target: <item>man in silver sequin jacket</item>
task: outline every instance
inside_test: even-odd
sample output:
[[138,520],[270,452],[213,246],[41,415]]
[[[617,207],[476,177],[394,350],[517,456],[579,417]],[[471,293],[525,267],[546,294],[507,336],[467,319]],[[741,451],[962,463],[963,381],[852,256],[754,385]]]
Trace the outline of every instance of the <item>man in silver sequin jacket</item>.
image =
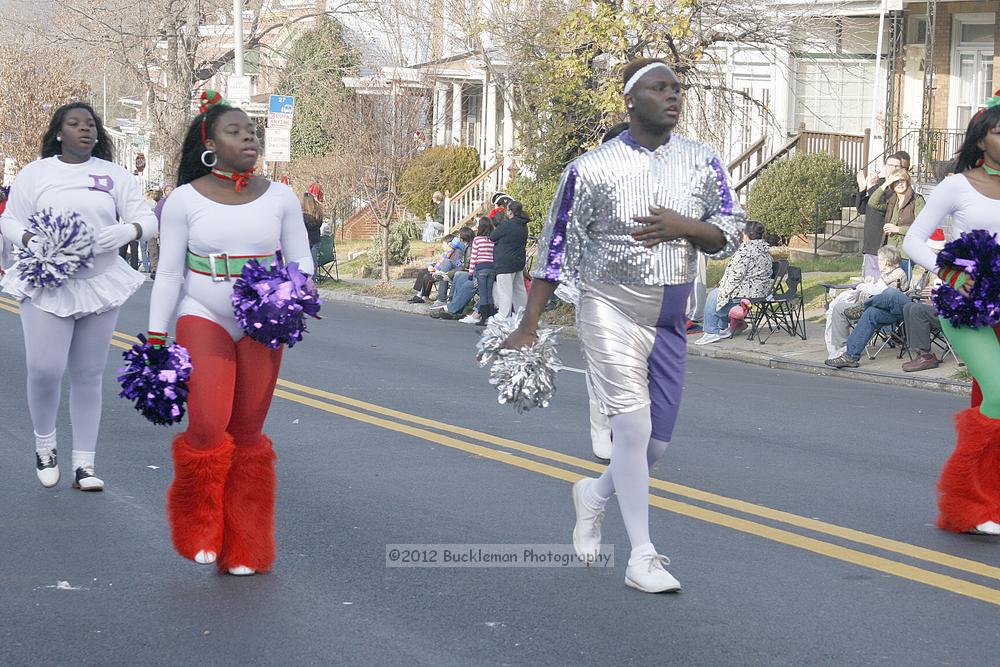
[[600,546],[600,527],[606,501],[616,493],[632,546],[625,584],[646,592],[677,591],[681,585],[663,566],[669,560],[658,554],[649,537],[648,516],[649,467],[666,451],[677,418],[683,385],[686,348],[686,304],[697,269],[698,249],[712,259],[730,256],[740,243],[745,217],[718,156],[704,144],[672,134],[681,110],[681,86],[674,72],[662,60],[631,61],[623,73],[623,94],[629,117],[629,130],[574,160],[563,174],[540,240],[532,288],[522,323],[504,344],[515,349],[534,343],[536,326],[545,304],[560,282],[580,281],[579,332],[595,394],[609,418],[613,435],[612,462],[601,478],[580,480],[572,489],[577,518],[572,538],[580,557],[594,557]]

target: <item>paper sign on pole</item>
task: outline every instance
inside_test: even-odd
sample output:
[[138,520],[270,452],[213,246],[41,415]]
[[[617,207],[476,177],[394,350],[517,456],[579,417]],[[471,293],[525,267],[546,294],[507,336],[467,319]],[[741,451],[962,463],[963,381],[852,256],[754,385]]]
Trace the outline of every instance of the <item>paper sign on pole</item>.
[[244,76],[230,75],[227,80],[227,97],[233,103],[239,105],[247,104],[250,100],[251,94],[251,76]]
[[290,162],[291,154],[290,128],[274,127],[269,126],[265,130],[265,143],[264,160],[268,162]]

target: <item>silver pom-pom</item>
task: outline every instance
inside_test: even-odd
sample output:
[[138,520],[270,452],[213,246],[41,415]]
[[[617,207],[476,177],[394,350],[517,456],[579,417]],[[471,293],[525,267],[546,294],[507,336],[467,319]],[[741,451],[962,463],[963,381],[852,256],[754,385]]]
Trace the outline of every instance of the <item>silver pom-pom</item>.
[[516,350],[501,349],[502,344],[518,326],[523,315],[523,310],[507,318],[491,317],[477,346],[477,356],[480,366],[492,365],[490,369],[490,383],[498,388],[498,403],[512,405],[518,413],[524,413],[534,407],[547,407],[555,391],[555,375],[561,364],[557,354],[556,345],[560,328],[548,328],[539,330],[536,343],[529,347]]
[[95,235],[93,228],[74,212],[48,208],[35,213],[28,218],[27,230],[35,235],[30,248],[16,247],[17,267],[18,275],[35,288],[58,287],[80,270],[93,267]]

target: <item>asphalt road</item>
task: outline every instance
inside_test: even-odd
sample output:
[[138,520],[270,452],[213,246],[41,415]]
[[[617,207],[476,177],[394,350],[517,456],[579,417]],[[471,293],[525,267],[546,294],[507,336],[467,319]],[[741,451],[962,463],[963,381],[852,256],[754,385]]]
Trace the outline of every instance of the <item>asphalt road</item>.
[[[610,505],[603,535],[618,557],[613,568],[387,568],[386,544],[568,544],[572,527],[570,481],[601,468],[590,456],[583,375],[561,372],[554,406],[520,416],[500,404],[472,356],[478,328],[332,302],[301,345],[288,352],[267,426],[279,453],[278,560],[272,573],[249,578],[222,576],[180,558],[171,549],[164,517],[164,495],[171,476],[168,443],[172,430],[147,424],[116,393],[117,347],[106,375],[105,409],[96,468],[109,486],[102,495],[71,491],[66,468],[58,490],[44,490],[34,478],[19,321],[8,302],[0,300],[0,470],[0,664],[231,665],[415,664],[420,665],[658,664],[689,665],[1000,665],[1000,539],[946,534],[933,528],[935,478],[954,441],[950,417],[965,401],[951,395],[786,372],[718,360],[689,359],[684,405],[672,447],[653,475],[652,536],[685,588],[679,595],[653,596],[624,587],[629,546],[616,505]],[[132,335],[144,329],[149,285],[123,311],[117,331]],[[574,340],[561,345],[565,364],[582,367]],[[70,452],[65,406],[60,426],[63,454]]]

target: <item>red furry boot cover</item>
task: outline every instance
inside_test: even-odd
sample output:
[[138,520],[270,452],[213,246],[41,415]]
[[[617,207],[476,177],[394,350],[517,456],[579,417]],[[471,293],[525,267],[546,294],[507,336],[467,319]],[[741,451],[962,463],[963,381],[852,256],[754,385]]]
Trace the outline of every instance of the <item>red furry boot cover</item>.
[[167,495],[167,510],[173,545],[182,556],[193,560],[196,554],[202,550],[220,553],[223,543],[223,494],[233,455],[234,443],[227,433],[219,445],[209,450],[194,449],[187,442],[182,432],[173,439],[172,448],[175,476]]
[[258,572],[268,571],[275,558],[274,521],[274,509],[276,481],[274,467],[276,457],[273,451],[271,440],[264,434],[256,445],[236,447],[231,468],[225,489],[225,524],[222,550],[218,565],[221,572],[237,566],[246,566]]
[[953,453],[944,466],[938,483],[940,516],[937,524],[940,529],[956,532],[969,532],[982,522],[1000,520],[1000,420],[990,418],[983,415],[978,408],[970,408],[956,414],[957,445]]

